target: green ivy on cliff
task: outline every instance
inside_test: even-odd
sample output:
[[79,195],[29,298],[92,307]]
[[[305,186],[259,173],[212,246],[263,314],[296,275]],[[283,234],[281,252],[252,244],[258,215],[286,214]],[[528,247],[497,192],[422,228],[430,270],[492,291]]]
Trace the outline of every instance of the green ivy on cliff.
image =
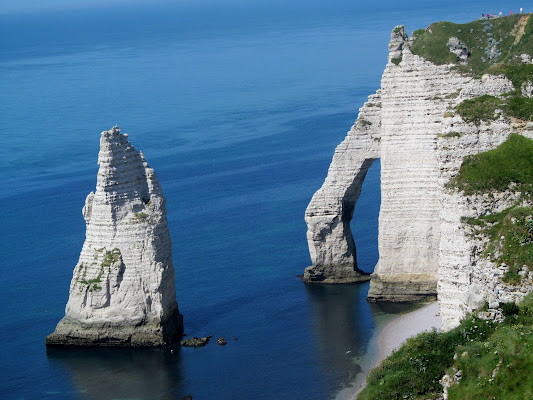
[[511,284],[518,284],[522,279],[520,272],[525,266],[527,271],[533,271],[533,207],[517,207],[515,206],[497,213],[479,217],[480,218],[464,218],[464,222],[470,223],[477,235],[483,235],[489,239],[489,242],[483,256],[490,257],[492,261],[500,265],[504,263],[508,266],[508,270],[502,280]]

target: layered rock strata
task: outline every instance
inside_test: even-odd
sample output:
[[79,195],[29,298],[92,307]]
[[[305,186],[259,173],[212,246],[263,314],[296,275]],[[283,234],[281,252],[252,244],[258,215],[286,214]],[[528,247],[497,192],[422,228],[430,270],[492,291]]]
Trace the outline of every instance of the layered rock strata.
[[83,212],[86,223],[86,238],[77,264],[74,269],[65,316],[58,324],[56,330],[46,338],[46,345],[91,346],[125,346],[136,347],[159,346],[179,340],[182,336],[183,326],[175,296],[175,282],[171,251],[171,242],[167,224],[165,201],[158,179],[140,151],[135,150],[129,141],[127,134],[122,134],[116,126],[110,130],[102,132],[98,160],[99,168],[95,193],[91,192],[87,197]]
[[[377,158],[381,158],[381,201],[378,238],[379,260],[372,275],[368,299],[378,301],[406,301],[435,299],[438,291],[445,328],[449,327],[482,299],[489,298],[486,290],[472,302],[464,297],[458,299],[457,292],[466,293],[476,290],[475,283],[483,279],[474,277],[471,253],[473,242],[457,231],[462,216],[473,214],[460,206],[467,203],[466,199],[459,201],[458,194],[450,194],[444,186],[457,172],[465,156],[494,148],[504,141],[513,130],[528,136],[532,124],[505,117],[480,125],[466,124],[454,110],[462,101],[487,94],[500,97],[514,88],[512,82],[503,76],[484,75],[481,80],[459,73],[453,64],[437,65],[411,52],[414,37],[408,38],[403,27],[398,25],[391,34],[388,62],[382,77],[380,89],[364,104],[354,125],[343,142],[337,147],[324,184],[314,195],[306,211],[307,237],[312,263],[305,271],[304,280],[308,282],[334,283],[355,282],[362,278],[356,262],[356,252],[350,227],[353,212],[368,166]],[[466,284],[451,287],[460,281]]]
[[[439,265],[438,296],[443,329],[448,330],[458,325],[461,319],[487,302],[490,308],[497,308],[500,303],[519,302],[527,294],[533,290],[533,273],[526,270],[520,273],[524,278],[519,284],[508,284],[503,279],[508,267],[484,253],[488,246],[488,238],[480,234],[464,218],[477,218],[501,212],[516,205],[532,207],[531,203],[523,200],[520,192],[512,190],[512,185],[507,191],[468,195],[453,188],[447,188],[442,192],[440,213],[441,225],[441,235],[439,251]],[[464,157],[494,149],[508,139],[510,132],[516,132],[533,140],[533,123],[507,119],[502,117],[493,122],[476,125],[466,124],[457,116],[446,119],[443,130],[455,129],[454,135],[440,137],[438,141],[440,172],[440,180],[444,183],[457,174]]]

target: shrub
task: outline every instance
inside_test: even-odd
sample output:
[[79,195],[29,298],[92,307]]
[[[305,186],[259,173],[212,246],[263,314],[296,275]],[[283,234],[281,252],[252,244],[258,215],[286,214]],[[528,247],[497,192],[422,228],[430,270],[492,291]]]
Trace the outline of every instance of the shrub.
[[399,65],[401,62],[402,61],[402,57],[398,57],[396,58],[392,58],[391,61],[393,63],[396,65]]
[[500,303],[500,307],[504,316],[513,315],[518,315],[519,311],[519,307],[514,302],[510,302],[508,303]]

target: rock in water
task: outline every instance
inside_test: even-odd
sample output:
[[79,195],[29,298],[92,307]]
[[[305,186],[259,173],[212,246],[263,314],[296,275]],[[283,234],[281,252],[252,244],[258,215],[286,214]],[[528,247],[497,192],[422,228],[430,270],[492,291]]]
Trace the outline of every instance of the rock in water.
[[82,212],[86,222],[86,239],[73,274],[65,316],[58,324],[55,331],[46,338],[46,345],[147,347],[159,346],[179,340],[183,332],[183,322],[175,297],[175,282],[171,251],[171,242],[167,224],[165,201],[158,179],[140,151],[135,150],[128,140],[128,135],[123,133],[115,126],[111,130],[102,132],[98,162],[100,166],[97,178],[96,192],[88,195]]

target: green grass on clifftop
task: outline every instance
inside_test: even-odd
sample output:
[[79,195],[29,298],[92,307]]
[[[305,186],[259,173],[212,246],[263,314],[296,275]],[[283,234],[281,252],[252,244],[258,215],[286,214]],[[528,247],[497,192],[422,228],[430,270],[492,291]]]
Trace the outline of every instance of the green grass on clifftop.
[[511,183],[517,184],[517,190],[521,190],[525,193],[530,193],[533,180],[533,140],[524,137],[513,132],[507,140],[494,150],[467,157],[463,161],[458,175],[447,184],[448,187],[456,187],[467,194],[484,193],[494,191],[505,191]]
[[529,379],[533,371],[533,294],[529,294],[518,306],[511,303],[502,308],[507,315],[504,322],[499,324],[471,316],[462,321],[458,327],[446,333],[429,332],[418,335],[410,339],[368,375],[366,388],[359,394],[358,400],[435,399],[443,392],[439,380],[447,373],[452,376],[460,369],[461,373],[461,381],[449,388],[449,400],[500,399],[518,400],[533,398],[533,379]]
[[446,46],[449,39],[455,36],[467,47],[470,53],[467,65],[458,67],[461,71],[479,75],[484,73],[496,64],[517,64],[522,62],[516,57],[524,53],[533,56],[533,18],[530,18],[531,14],[518,14],[502,17],[489,20],[478,20],[463,24],[457,24],[450,22],[438,22],[431,25],[425,30],[421,29],[414,32],[415,39],[411,49],[415,55],[419,55],[432,62],[439,65],[450,63],[457,63],[457,57]]

